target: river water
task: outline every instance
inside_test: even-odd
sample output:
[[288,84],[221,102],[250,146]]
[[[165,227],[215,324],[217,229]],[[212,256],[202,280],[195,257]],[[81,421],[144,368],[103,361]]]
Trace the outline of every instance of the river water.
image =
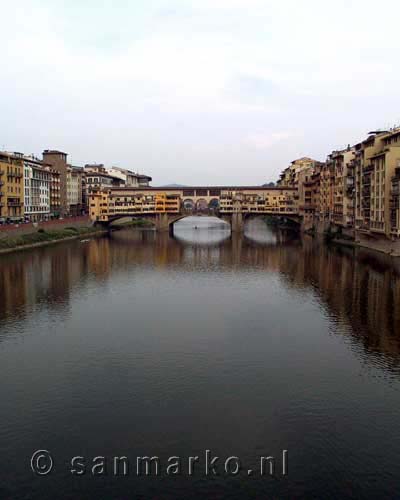
[[[360,251],[331,247],[266,227],[261,221],[249,222],[244,237],[231,237],[228,229],[214,220],[188,218],[175,225],[174,237],[147,230],[124,230],[84,242],[74,241],[0,257],[0,499],[120,499],[143,498],[171,499],[274,498],[400,498],[400,434],[397,427],[400,415],[400,276],[389,260]],[[53,469],[45,476],[31,472],[30,456],[41,448],[52,455]],[[136,456],[159,456],[159,476],[138,474]],[[127,456],[128,474],[119,466],[115,475],[113,457]],[[218,457],[215,477],[206,467],[207,458]],[[261,457],[275,457],[272,475],[268,460],[261,477]],[[172,455],[180,458],[180,467],[168,469]],[[199,456],[189,475],[188,456]],[[241,470],[235,476],[236,458],[240,461]],[[44,458],[37,463],[45,468],[47,463]]]

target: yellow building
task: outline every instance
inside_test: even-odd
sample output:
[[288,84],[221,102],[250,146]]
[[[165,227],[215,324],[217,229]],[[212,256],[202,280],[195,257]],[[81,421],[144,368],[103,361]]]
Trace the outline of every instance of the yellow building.
[[0,152],[0,222],[10,221],[15,222],[21,221],[24,216],[24,192],[23,159],[22,155],[4,152]]
[[333,204],[334,182],[334,167],[331,162],[327,161],[323,166],[321,170],[320,177],[320,184],[319,207],[319,219],[322,221],[330,222],[332,218],[333,212]]
[[88,195],[89,215],[92,221],[107,221],[110,213],[109,199],[109,195],[108,191],[94,190]]
[[315,221],[318,209],[319,212],[319,207],[316,201],[317,196],[319,193],[319,189],[317,190],[316,180],[318,179],[318,185],[321,166],[319,165],[315,167],[308,167],[299,172],[298,181],[298,202],[299,214],[303,219],[307,227],[311,226]]
[[112,189],[92,191],[89,196],[89,213],[92,221],[107,221],[110,217],[152,214],[163,213],[176,214],[189,211],[201,212],[207,209],[217,210],[222,214],[229,214],[234,212],[249,213],[268,213],[280,215],[296,215],[298,211],[297,192],[294,188],[232,187],[210,188],[192,188],[174,189],[169,190],[153,188],[145,188],[141,190],[130,188],[117,187]]
[[356,230],[366,233],[391,237],[399,235],[399,228],[395,213],[393,211],[396,200],[396,184],[395,180],[397,173],[396,169],[400,166],[400,128],[389,131],[372,133],[366,140],[356,146],[355,172],[356,186],[355,196],[356,218]]
[[155,208],[156,212],[179,213],[180,209],[180,196],[172,194],[168,194],[164,192],[155,194]]
[[331,177],[332,201],[331,206],[332,213],[330,219],[334,224],[341,227],[354,228],[354,163],[355,149],[348,146],[346,150],[332,152],[329,156],[327,162],[330,168],[331,175],[333,172],[333,177]]
[[297,188],[301,172],[306,171],[314,170],[315,168],[320,166],[320,162],[311,158],[307,157],[302,157],[291,162],[291,164],[285,169],[283,171],[277,183],[278,187],[292,187]]

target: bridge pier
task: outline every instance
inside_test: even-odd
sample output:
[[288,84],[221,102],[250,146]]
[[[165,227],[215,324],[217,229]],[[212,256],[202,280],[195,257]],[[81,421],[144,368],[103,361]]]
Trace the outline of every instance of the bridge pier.
[[170,221],[168,213],[158,213],[160,214],[156,214],[155,221],[155,226],[157,231],[169,231],[170,229]]
[[[157,231],[161,232],[165,232],[169,231],[171,235],[173,232],[173,223],[177,220],[183,218],[181,214],[173,215],[166,213],[159,213],[155,215],[155,227]],[[231,228],[232,233],[239,233],[239,234],[244,232],[245,218],[242,212],[236,211],[235,212],[221,216],[219,218],[229,223]]]
[[231,216],[231,231],[236,233],[240,233],[244,231],[244,223],[243,214],[240,212],[233,212]]

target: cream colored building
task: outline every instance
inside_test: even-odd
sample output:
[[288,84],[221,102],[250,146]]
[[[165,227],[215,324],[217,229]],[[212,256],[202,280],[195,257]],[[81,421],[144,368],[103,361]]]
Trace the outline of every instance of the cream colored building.
[[399,228],[396,217],[392,217],[396,196],[392,191],[394,185],[393,181],[396,176],[396,170],[400,165],[400,128],[392,130],[372,133],[366,140],[356,146],[355,165],[355,182],[356,188],[355,193],[356,229],[361,232],[389,237],[399,237]]
[[329,155],[327,162],[329,170],[334,175],[331,183],[332,193],[331,211],[333,209],[330,219],[337,226],[349,228],[354,226],[354,166],[355,148],[349,146],[347,149],[333,152]]
[[299,182],[299,178],[300,172],[305,171],[309,171],[314,168],[321,163],[309,157],[303,157],[296,160],[292,161],[290,165],[285,169],[283,171],[277,183],[278,187],[286,187],[284,186],[293,187],[297,187]]
[[110,167],[106,169],[108,174],[116,178],[121,179],[126,187],[148,187],[152,179],[152,177],[141,174],[136,173],[129,170],[118,167]]
[[25,217],[31,221],[36,222],[50,219],[51,209],[51,195],[52,173],[50,170],[50,166],[35,158],[23,156],[24,172],[24,199]]
[[68,211],[70,215],[75,216],[80,215],[83,209],[83,190],[84,172],[82,168],[78,167],[68,166],[67,171],[66,179],[67,185],[67,197]]
[[68,206],[80,204],[80,195],[81,189],[79,183],[80,179],[78,174],[70,167],[67,170],[67,202]]

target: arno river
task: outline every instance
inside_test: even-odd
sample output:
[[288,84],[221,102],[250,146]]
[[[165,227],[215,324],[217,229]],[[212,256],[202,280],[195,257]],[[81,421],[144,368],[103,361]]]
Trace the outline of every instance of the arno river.
[[[0,499],[15,499],[252,498],[399,498],[400,418],[400,275],[387,259],[347,249],[326,246],[267,228],[260,220],[250,223],[243,238],[233,237],[223,227],[205,227],[208,220],[187,220],[176,226],[174,237],[149,231],[125,230],[84,242],[75,241],[0,257]],[[31,455],[42,448],[50,452],[54,467],[48,475],[38,476],[31,469]],[[158,477],[136,475],[136,456],[159,456],[161,469]],[[114,474],[112,458],[126,456],[131,467],[127,476]],[[223,461],[232,456],[239,457],[242,469],[237,476],[226,474]],[[206,475],[205,450],[218,457],[218,476]],[[274,474],[260,476],[260,456],[276,458]],[[182,457],[181,473],[168,476],[166,467],[170,456]],[[94,457],[105,457],[107,469],[91,469]],[[186,460],[190,456],[200,457],[190,477]],[[81,465],[75,468],[85,474],[72,473],[71,458],[80,456]],[[287,450],[286,475],[282,474],[283,450]]]

